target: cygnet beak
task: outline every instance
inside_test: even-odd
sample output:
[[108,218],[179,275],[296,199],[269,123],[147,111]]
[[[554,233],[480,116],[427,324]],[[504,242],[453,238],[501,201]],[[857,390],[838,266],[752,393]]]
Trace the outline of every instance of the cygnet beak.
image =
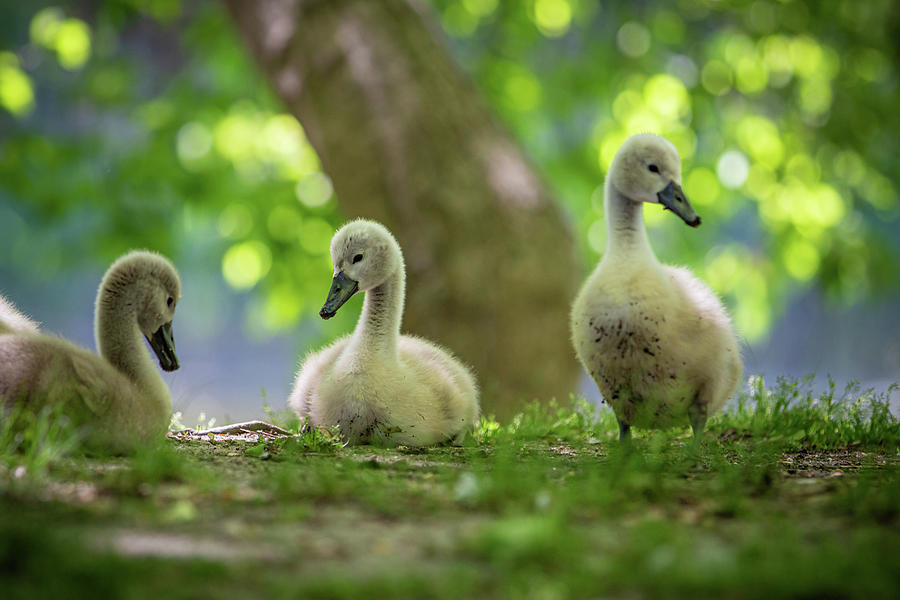
[[339,272],[334,278],[325,303],[319,313],[320,317],[327,320],[334,316],[339,308],[355,293],[358,291],[358,282],[345,276],[343,272]]
[[161,368],[165,371],[169,372],[177,370],[180,366],[176,355],[172,330],[172,323],[171,321],[162,325],[152,336],[147,339],[158,358]]
[[662,191],[657,193],[658,201],[663,205],[665,209],[671,210],[683,220],[688,225],[695,228],[701,224],[701,219],[691,206],[680,185],[671,181]]

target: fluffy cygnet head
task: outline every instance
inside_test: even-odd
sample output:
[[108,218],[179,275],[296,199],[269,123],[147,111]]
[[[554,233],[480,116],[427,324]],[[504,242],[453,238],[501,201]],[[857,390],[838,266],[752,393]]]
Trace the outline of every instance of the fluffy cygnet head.
[[166,371],[173,371],[180,368],[174,345],[172,326],[175,309],[181,295],[180,279],[174,266],[164,257],[154,252],[139,250],[123,255],[111,265],[102,280],[96,306],[97,344],[102,354],[107,338],[117,339],[103,331],[106,327],[119,327],[120,318],[136,319],[138,327],[157,355],[161,368]]
[[659,203],[676,214],[692,227],[700,225],[701,219],[692,208],[681,187],[681,163],[679,154],[675,148],[667,139],[651,134],[640,134],[631,137],[623,144],[613,159],[608,176],[611,185],[624,196],[634,201],[640,202]]
[[333,282],[326,301],[319,315],[325,319],[331,318],[348,299],[358,291],[366,291],[381,285],[402,267],[402,253],[398,243],[389,231],[380,223],[364,220],[357,220],[346,224],[337,231],[332,239],[330,251],[334,267]]

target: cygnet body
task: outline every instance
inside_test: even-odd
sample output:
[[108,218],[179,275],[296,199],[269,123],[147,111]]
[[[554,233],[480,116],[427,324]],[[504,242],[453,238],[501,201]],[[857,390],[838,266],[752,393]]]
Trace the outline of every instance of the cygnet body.
[[133,251],[118,259],[105,274],[98,291],[95,307],[95,337],[99,356],[64,339],[31,332],[0,333],[0,398],[7,406],[23,402],[28,409],[37,411],[48,405],[56,407],[84,430],[84,445],[88,448],[114,452],[129,452],[140,446],[162,438],[167,430],[171,415],[171,397],[141,338],[148,340],[164,370],[173,371],[179,367],[172,336],[172,321],[181,290],[178,274],[169,261],[160,255],[145,251]]
[[0,294],[0,334],[14,332],[18,332],[39,333],[39,328],[37,324],[19,311],[16,308],[11,302]]
[[630,427],[665,428],[690,422],[696,437],[703,431],[707,418],[721,408],[735,389],[743,373],[738,342],[727,314],[718,297],[686,268],[661,265],[649,245],[642,217],[643,202],[660,203],[695,228],[701,223],[681,189],[681,166],[677,150],[666,139],[646,133],[628,139],[614,158],[605,183],[605,218],[607,222],[607,246],[603,257],[576,297],[571,314],[571,331],[576,354],[617,416],[621,438],[628,438]]
[[351,443],[422,446],[445,442],[460,443],[473,427],[480,413],[476,381],[470,370],[444,349],[421,338],[400,334],[405,290],[405,269],[401,248],[386,228],[372,221],[358,220],[344,225],[333,237],[331,246],[334,274],[331,289],[319,315],[328,320],[357,290],[365,292],[364,306],[355,330],[324,349],[307,356],[299,369],[288,403],[295,412],[314,426],[338,426],[342,435]]

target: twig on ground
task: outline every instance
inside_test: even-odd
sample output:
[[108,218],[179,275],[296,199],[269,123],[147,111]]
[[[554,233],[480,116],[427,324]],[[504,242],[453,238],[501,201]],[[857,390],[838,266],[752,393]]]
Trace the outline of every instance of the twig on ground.
[[166,435],[171,438],[186,441],[245,441],[255,443],[262,439],[271,440],[293,437],[292,433],[278,426],[262,421],[253,421],[231,424],[213,428],[199,430],[190,428],[178,431],[171,431]]
[[191,429],[185,430],[197,435],[219,434],[240,433],[262,433],[272,435],[271,431],[281,436],[293,436],[290,432],[278,426],[263,421],[255,420],[253,421],[221,426],[204,430],[195,430]]

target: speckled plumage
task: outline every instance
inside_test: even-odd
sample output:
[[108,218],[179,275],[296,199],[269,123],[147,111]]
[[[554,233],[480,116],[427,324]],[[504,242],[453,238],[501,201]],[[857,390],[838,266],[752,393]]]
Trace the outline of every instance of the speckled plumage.
[[[724,308],[715,294],[686,268],[661,265],[651,250],[643,224],[641,210],[644,202],[657,203],[657,195],[669,182],[681,185],[680,159],[674,147],[661,137],[644,134],[627,140],[612,163],[605,187],[605,215],[607,222],[607,248],[601,261],[586,281],[573,304],[571,316],[572,339],[577,356],[615,412],[625,436],[629,427],[662,428],[690,422],[698,434],[709,415],[722,407],[739,382],[742,370],[737,339]],[[650,164],[659,172],[650,171]]]
[[[373,443],[421,446],[451,441],[460,442],[473,427],[480,413],[477,384],[472,372],[447,351],[424,339],[400,334],[405,288],[405,271],[401,249],[393,237],[381,224],[358,219],[342,227],[333,238],[331,248],[335,276],[342,273],[358,283],[358,289],[366,293],[363,311],[353,333],[306,357],[298,372],[287,404],[300,416],[316,426],[339,426],[342,435],[352,443]],[[358,255],[363,257],[355,264],[352,259]]]
[[49,404],[56,405],[77,424],[84,427],[86,447],[112,452],[128,452],[162,437],[167,430],[171,414],[171,397],[146,348],[142,336],[149,338],[165,324],[171,323],[180,293],[180,282],[176,271],[168,260],[157,254],[144,251],[134,251],[118,259],[107,271],[99,288],[95,308],[95,333],[99,356],[64,339],[29,331],[0,334],[0,398],[5,404],[22,403],[36,411]]

